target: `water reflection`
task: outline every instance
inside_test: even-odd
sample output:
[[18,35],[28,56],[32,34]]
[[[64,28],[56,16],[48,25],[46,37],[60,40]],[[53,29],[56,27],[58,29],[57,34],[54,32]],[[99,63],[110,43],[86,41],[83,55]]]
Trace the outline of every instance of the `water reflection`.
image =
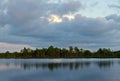
[[99,62],[95,62],[95,63],[98,67],[102,69],[103,68],[109,68],[113,66],[114,62],[112,61],[97,61]]
[[53,71],[59,69],[63,69],[76,70],[81,69],[88,68],[92,65],[93,67],[93,65],[99,67],[100,69],[107,68],[105,69],[110,68],[114,65],[114,61],[110,61],[106,60],[108,61],[102,61],[99,60],[95,61],[79,61],[67,62],[69,61],[65,62],[24,62],[26,61],[17,63],[16,62],[14,63],[15,62],[11,63],[1,63],[0,66],[0,72],[2,70],[6,70],[18,68],[19,69],[20,68],[26,70],[37,69],[35,70],[40,69],[50,69],[48,70]]
[[0,59],[0,81],[120,81],[119,74],[120,76],[120,59],[3,59],[5,60]]
[[0,71],[4,71],[12,69],[21,68],[21,66],[19,65],[9,63],[7,64],[0,64]]
[[21,64],[21,67],[25,69],[29,69],[34,68],[39,69],[40,68],[44,69],[47,68],[52,71],[56,69],[63,68],[63,69],[68,68],[71,70],[76,70],[82,68],[80,69],[85,68],[90,66],[90,62],[72,62],[74,63],[71,62],[69,63],[33,63],[35,64],[29,63],[25,63]]

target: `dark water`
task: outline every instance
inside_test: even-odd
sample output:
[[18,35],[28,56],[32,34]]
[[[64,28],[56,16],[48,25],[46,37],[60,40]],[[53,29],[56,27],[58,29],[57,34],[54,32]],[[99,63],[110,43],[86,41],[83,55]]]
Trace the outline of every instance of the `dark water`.
[[0,81],[120,81],[120,59],[1,59],[0,62]]

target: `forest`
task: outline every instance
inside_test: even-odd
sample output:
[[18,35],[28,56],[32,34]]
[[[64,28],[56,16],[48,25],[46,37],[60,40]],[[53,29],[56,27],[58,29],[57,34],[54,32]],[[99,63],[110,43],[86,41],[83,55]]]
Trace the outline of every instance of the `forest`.
[[19,51],[21,52],[11,52],[7,51],[3,53],[0,53],[0,58],[120,58],[120,51],[112,51],[112,50],[108,48],[109,49],[105,48],[100,48],[97,50],[93,52],[94,51],[86,50],[81,48],[70,46],[68,47],[70,48],[60,48],[52,46],[47,47],[49,48],[43,48],[39,49],[37,48],[33,50],[34,49],[26,48],[25,47],[21,50]]

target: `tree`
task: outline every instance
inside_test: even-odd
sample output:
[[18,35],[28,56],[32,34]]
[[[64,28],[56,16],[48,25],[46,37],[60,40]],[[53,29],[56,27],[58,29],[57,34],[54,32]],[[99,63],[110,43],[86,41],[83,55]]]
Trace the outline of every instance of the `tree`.
[[92,55],[91,51],[87,50],[85,50],[84,53],[85,57],[90,57]]
[[73,47],[71,45],[69,48],[69,53],[72,54],[73,52]]
[[63,48],[61,51],[60,57],[69,57],[69,54],[68,56],[69,52],[66,48]]
[[53,46],[49,46],[47,50],[47,55],[50,57],[54,57],[55,53],[55,50]]
[[23,47],[25,48],[21,50],[21,53],[22,57],[32,57],[33,55],[32,54],[32,50],[29,48]]
[[78,54],[79,54],[80,51],[78,47],[74,47],[75,53]]

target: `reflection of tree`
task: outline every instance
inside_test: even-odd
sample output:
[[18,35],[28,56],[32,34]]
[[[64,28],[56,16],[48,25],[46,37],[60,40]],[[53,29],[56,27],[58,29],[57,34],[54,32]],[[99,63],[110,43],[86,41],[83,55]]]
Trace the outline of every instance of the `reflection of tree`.
[[69,68],[70,70],[74,70],[75,69],[76,70],[82,68],[80,69],[84,68],[89,67],[90,63],[91,62],[74,62],[66,63],[68,62],[64,63],[25,63],[21,64],[21,67],[27,70],[28,69],[34,68],[39,69],[40,68],[44,69],[47,68],[52,71],[55,69],[64,68]]
[[101,61],[91,62],[88,61],[84,62],[72,62],[58,63],[25,63],[21,64],[22,68],[27,69],[36,68],[37,69],[42,68],[43,69],[47,68],[52,71],[56,69],[63,68],[63,69],[68,68],[71,70],[76,70],[80,69],[87,68],[89,67],[91,63],[95,63],[95,65],[96,65],[100,68],[109,68],[113,65],[113,61]]
[[113,65],[113,61],[99,61],[94,63],[98,65],[96,66],[99,66],[101,68],[108,68],[112,66]]
[[[53,62],[47,63],[44,62],[44,63],[39,62],[35,63],[28,62],[30,63],[25,62],[23,63],[11,63],[13,64],[9,63],[4,64],[6,68],[7,66],[9,69],[9,66],[12,67],[10,66],[17,67],[19,66],[25,70],[29,70],[33,69],[37,70],[38,69],[50,69],[48,70],[53,71],[59,69],[63,69],[76,70],[80,69],[89,68],[90,65],[93,64],[94,64],[94,67],[96,65],[97,66],[101,69],[102,68],[110,68],[113,64],[115,62],[111,61],[82,61],[78,62],[67,62],[53,63],[55,62],[51,63]],[[118,63],[120,63],[119,61]]]
[[120,61],[118,61],[118,64],[120,64]]

